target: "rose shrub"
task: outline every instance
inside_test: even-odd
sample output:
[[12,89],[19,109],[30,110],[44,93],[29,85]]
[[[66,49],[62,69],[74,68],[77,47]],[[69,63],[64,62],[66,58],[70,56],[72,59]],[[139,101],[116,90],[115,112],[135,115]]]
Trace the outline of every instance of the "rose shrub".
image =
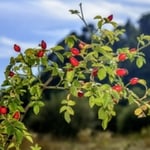
[[[55,89],[67,91],[66,97],[62,98],[60,113],[64,113],[64,118],[68,124],[75,113],[73,108],[76,104],[75,97],[84,97],[88,98],[90,108],[97,107],[98,109],[98,117],[102,122],[103,129],[106,129],[108,124],[112,117],[116,115],[114,108],[114,106],[118,104],[121,99],[125,99],[130,104],[134,103],[138,105],[134,113],[139,117],[143,117],[150,114],[150,106],[148,98],[150,94],[150,90],[147,86],[146,81],[135,76],[126,83],[123,82],[123,78],[131,73],[125,68],[120,68],[119,66],[120,60],[123,64],[127,60],[133,63],[134,61],[138,68],[141,68],[146,62],[142,49],[150,45],[150,36],[141,34],[137,39],[138,43],[136,48],[124,47],[120,48],[117,50],[112,50],[112,45],[119,40],[119,38],[125,31],[117,28],[117,23],[113,21],[113,14],[105,18],[99,15],[93,18],[97,21],[97,30],[93,33],[91,33],[91,41],[89,44],[82,41],[73,35],[66,37],[65,42],[66,46],[65,48],[59,45],[51,48],[48,48],[46,41],[42,40],[36,48],[29,48],[23,51],[20,44],[14,44],[13,51],[19,54],[15,57],[11,57],[10,62],[5,71],[5,79],[2,85],[1,93],[0,108],[0,149],[5,150],[14,147],[18,150],[23,138],[25,138],[32,142],[32,137],[23,123],[23,119],[30,108],[33,108],[33,112],[37,115],[44,104],[42,100],[42,94],[45,89]],[[135,86],[139,84],[144,87],[145,91],[144,95],[140,97],[133,92],[131,86]],[[82,9],[82,5],[80,3],[80,10],[70,10],[71,13],[80,17],[80,18],[88,28]],[[51,74],[47,81],[43,83],[39,76],[44,72],[50,72]],[[61,65],[47,58],[51,54],[55,55],[60,60]],[[55,77],[59,77],[59,82],[55,85],[51,85],[51,82]],[[28,94],[27,105],[21,98],[27,94]],[[36,145],[31,147],[32,150],[40,150],[40,146]],[[113,30],[106,29],[104,25],[109,25],[113,27]],[[35,67],[38,71],[38,75],[34,74]],[[78,44],[78,47],[74,46]]]

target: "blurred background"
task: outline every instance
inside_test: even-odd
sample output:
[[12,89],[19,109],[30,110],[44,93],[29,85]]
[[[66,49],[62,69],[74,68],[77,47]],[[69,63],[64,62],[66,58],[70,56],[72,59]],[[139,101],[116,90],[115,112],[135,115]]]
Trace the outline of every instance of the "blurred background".
[[[23,50],[30,47],[36,47],[41,40],[46,40],[48,47],[52,47],[57,44],[64,45],[64,38],[71,33],[77,36],[85,42],[90,42],[88,31],[84,26],[81,20],[76,16],[70,14],[69,9],[79,9],[79,3],[82,2],[85,17],[92,31],[95,27],[94,16],[99,15],[106,17],[113,14],[114,20],[119,24],[119,28],[124,28],[126,31],[124,36],[120,38],[122,40],[113,45],[113,49],[115,50],[120,47],[135,47],[137,43],[136,38],[138,35],[142,33],[150,35],[150,1],[146,0],[92,0],[94,1],[86,0],[76,0],[72,1],[68,0],[23,0],[20,2],[16,0],[0,0],[0,21],[1,19],[0,28],[0,85],[4,79],[4,71],[9,62],[9,58],[16,55],[13,49],[13,44],[16,43],[21,46]],[[35,141],[41,145],[43,150],[79,150],[83,149],[92,150],[139,150],[143,149],[146,150],[150,149],[150,143],[149,139],[150,131],[150,117],[142,118],[137,118],[134,114],[134,110],[136,106],[132,105],[128,106],[125,102],[116,106],[117,116],[113,118],[109,125],[107,130],[104,132],[100,126],[101,122],[97,120],[97,115],[96,110],[90,110],[87,99],[81,98],[76,100],[77,104],[74,109],[76,113],[70,124],[66,123],[62,115],[59,114],[60,103],[66,92],[51,90],[46,90],[43,95],[43,100],[45,105],[38,116],[33,115],[32,110],[30,111],[25,119],[25,124],[33,134]],[[145,79],[150,87],[150,46],[144,49],[147,62],[142,69],[138,70],[138,68],[132,65],[127,62],[119,65],[125,65],[131,73],[125,78],[125,82],[134,76]],[[139,94],[143,95],[143,89],[139,86],[132,89]],[[25,141],[21,149],[24,150],[29,149],[27,146],[27,141]],[[42,79],[47,78],[48,74],[43,74]]]

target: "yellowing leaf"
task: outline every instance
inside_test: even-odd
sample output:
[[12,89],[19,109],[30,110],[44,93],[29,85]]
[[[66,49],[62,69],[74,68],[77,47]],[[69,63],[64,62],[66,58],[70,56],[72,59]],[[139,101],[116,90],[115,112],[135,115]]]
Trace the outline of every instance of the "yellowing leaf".
[[145,86],[146,85],[146,81],[143,79],[141,79],[137,82]]
[[141,115],[143,112],[144,111],[140,108],[136,108],[138,109],[135,109],[134,114],[137,116]]

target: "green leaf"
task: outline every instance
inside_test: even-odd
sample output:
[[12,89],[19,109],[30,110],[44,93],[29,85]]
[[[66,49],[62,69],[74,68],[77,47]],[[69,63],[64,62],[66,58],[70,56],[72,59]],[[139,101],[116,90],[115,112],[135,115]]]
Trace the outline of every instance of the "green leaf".
[[67,110],[64,114],[64,118],[67,123],[70,123],[71,122],[71,118],[69,113],[68,112]]
[[138,57],[136,60],[136,65],[139,67],[137,68],[141,68],[144,64],[146,62],[144,57]]
[[72,48],[74,46],[75,42],[77,39],[74,35],[70,35],[72,36],[68,36],[65,40],[65,44],[67,44],[69,48]]
[[22,131],[21,131],[18,129],[15,130],[15,135],[14,133],[16,141],[19,146],[21,144],[23,139],[23,135]]
[[64,99],[61,101],[61,104],[67,104],[68,102],[68,100]]
[[72,82],[73,79],[75,74],[75,70],[68,70],[66,73],[66,79],[68,82]]
[[104,130],[107,128],[109,120],[109,114],[107,114],[107,110],[102,107],[100,109],[99,107],[98,114],[98,119],[101,119],[102,121],[102,126]]
[[50,49],[54,50],[52,51],[57,51],[64,50],[64,47],[63,47],[59,45],[56,46]]
[[78,14],[81,13],[77,10],[68,10],[72,13],[70,14]]
[[70,106],[74,106],[76,104],[75,101],[71,100],[68,100],[68,105]]
[[147,93],[149,97],[150,95],[150,88],[148,88]]
[[93,18],[95,19],[101,19],[103,18],[99,15],[98,15]]
[[59,59],[62,63],[64,62],[64,58],[63,55],[58,52],[54,52]]
[[98,21],[98,24],[97,25],[100,30],[103,24],[103,20]]
[[84,97],[90,97],[92,95],[92,91],[88,91],[84,93]]
[[31,134],[25,130],[23,130],[24,135],[27,140],[31,143],[33,143],[33,140]]
[[101,46],[101,50],[102,49],[108,52],[112,52],[112,48],[108,46]]
[[103,121],[102,119],[102,126],[104,130],[107,128],[109,120],[107,115],[106,117]]
[[99,107],[98,114],[98,119],[105,120],[103,119],[107,118],[106,110],[102,107],[100,109]]
[[145,86],[146,85],[146,81],[143,79],[139,79],[138,82],[139,83]]
[[95,104],[95,100],[94,96],[91,96],[89,99],[89,105],[92,109]]
[[33,106],[33,112],[37,115],[38,114],[40,110],[40,106],[36,104]]
[[101,80],[105,79],[107,74],[106,75],[106,71],[105,68],[100,68],[98,71],[98,78]]
[[59,112],[61,113],[67,110],[67,106],[65,105],[61,107]]
[[37,145],[39,144],[35,144],[35,146],[30,146],[31,150],[41,150],[43,149],[39,146]]
[[72,109],[73,108],[68,106],[67,109],[67,111],[70,115],[74,115],[74,110]]

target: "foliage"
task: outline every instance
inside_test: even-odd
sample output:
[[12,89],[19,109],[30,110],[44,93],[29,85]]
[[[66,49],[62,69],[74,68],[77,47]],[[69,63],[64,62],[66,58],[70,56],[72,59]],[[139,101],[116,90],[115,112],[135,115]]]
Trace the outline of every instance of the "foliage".
[[[84,98],[77,98],[73,100],[77,103],[76,104],[74,107],[75,114],[70,123],[69,124],[64,120],[63,115],[62,113],[60,116],[59,110],[61,106],[61,101],[64,97],[67,94],[63,91],[51,91],[50,96],[50,98],[46,99],[45,102],[45,106],[41,108],[40,113],[37,115],[36,116],[30,111],[28,116],[25,120],[25,125],[32,131],[36,133],[40,133],[45,134],[49,133],[55,137],[75,137],[80,130],[82,130],[86,128],[89,128],[94,129],[97,124],[97,119],[96,115],[95,110],[91,109],[90,108],[88,104],[88,100],[83,97]],[[38,127],[37,125],[38,123]]]
[[[47,44],[43,39],[41,42],[36,48],[29,48],[24,51],[24,53],[19,44],[14,44],[14,51],[19,55],[10,58],[10,62],[6,69],[5,74],[6,79],[3,82],[1,91],[0,112],[0,139],[0,149],[8,149],[12,147],[18,149],[24,137],[33,143],[32,138],[26,127],[24,125],[23,121],[25,116],[30,108],[33,108],[33,112],[37,115],[44,104],[42,100],[42,95],[45,89],[54,89],[67,91],[66,97],[63,98],[61,102],[60,113],[64,113],[64,118],[69,124],[72,118],[75,114],[74,107],[76,104],[75,97],[87,97],[91,109],[96,107],[98,110],[98,120],[100,118],[103,129],[106,129],[109,122],[116,114],[114,106],[118,104],[121,99],[125,99],[130,104],[136,103],[137,107],[135,110],[135,116],[142,117],[149,115],[149,110],[150,106],[147,98],[150,94],[150,90],[147,86],[146,81],[137,77],[134,77],[127,82],[129,83],[124,83],[124,77],[131,73],[125,68],[120,68],[119,63],[128,59],[131,63],[135,63],[139,69],[146,63],[145,56],[142,49],[150,45],[150,36],[142,34],[137,38],[138,46],[133,48],[126,47],[122,47],[116,50],[116,52],[112,49],[112,45],[119,40],[120,36],[124,33],[124,29],[117,29],[117,23],[113,21],[113,14],[105,18],[99,15],[93,18],[97,21],[97,29],[93,32],[91,32],[91,41],[89,44],[82,41],[73,35],[66,38],[65,41],[67,48],[59,45],[51,48],[47,48]],[[144,95],[140,96],[133,92],[131,87],[136,85],[139,84],[145,89]],[[70,12],[78,16],[82,21],[88,27],[82,11],[82,6],[80,3],[80,11],[76,10],[70,10]],[[50,77],[43,83],[39,76],[44,72],[50,72]],[[60,61],[61,65],[52,60],[48,59],[50,54],[54,54]],[[55,77],[59,77],[59,82],[55,85],[51,85],[51,83]],[[32,150],[40,149],[38,145],[36,145],[31,147]],[[112,30],[106,28],[109,24],[114,29]],[[122,53],[127,56],[122,58],[118,57]],[[35,68],[38,72],[38,76],[34,73]],[[28,95],[27,100],[22,98]],[[78,43],[78,47],[74,46]],[[77,48],[79,52],[74,49]]]

